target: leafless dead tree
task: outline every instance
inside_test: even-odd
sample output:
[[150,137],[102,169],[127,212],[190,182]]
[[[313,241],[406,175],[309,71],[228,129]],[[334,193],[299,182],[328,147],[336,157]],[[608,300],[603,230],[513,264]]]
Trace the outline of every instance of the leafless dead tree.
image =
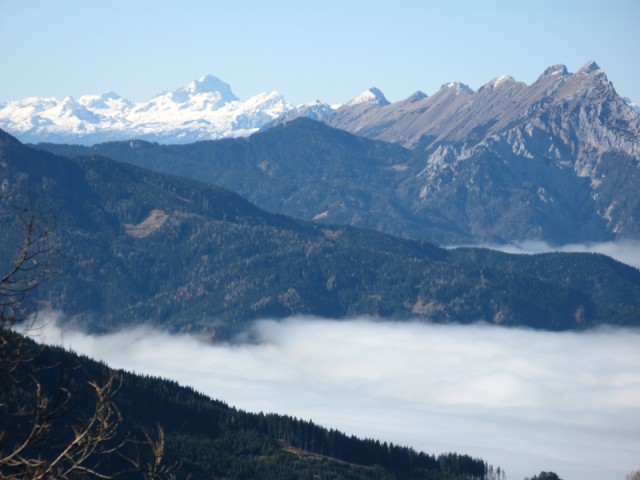
[[625,480],[640,480],[640,470],[635,470],[630,472],[625,476]]
[[[51,272],[47,257],[53,252],[51,231],[46,224],[27,211],[17,209],[16,215],[24,231],[21,244],[17,249],[15,259],[5,273],[0,273],[0,479],[14,480],[31,479],[69,479],[81,476],[107,479],[119,474],[136,472],[146,480],[175,479],[175,466],[164,466],[164,432],[158,424],[157,438],[145,431],[143,442],[121,437],[118,430],[124,420],[114,401],[120,379],[112,372],[107,372],[101,383],[90,377],[82,382],[85,393],[81,394],[79,388],[66,387],[62,381],[53,392],[45,387],[39,375],[44,367],[35,362],[41,350],[23,336],[34,324],[27,322],[26,331],[14,332],[16,325],[34,318],[38,310],[30,299],[30,294]],[[130,468],[118,469],[116,473],[111,463],[114,458],[120,459],[120,464],[128,464]],[[84,406],[78,415],[71,414],[81,399]],[[151,452],[150,459],[141,453],[145,448]],[[134,454],[126,454],[127,448],[132,446]],[[87,395],[91,397],[89,402],[78,397]]]

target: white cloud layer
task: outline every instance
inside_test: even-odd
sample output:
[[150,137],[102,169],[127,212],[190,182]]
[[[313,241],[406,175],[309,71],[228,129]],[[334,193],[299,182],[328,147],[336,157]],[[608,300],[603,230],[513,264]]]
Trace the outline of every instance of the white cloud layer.
[[569,252],[600,253],[611,257],[621,262],[632,266],[636,268],[640,268],[640,241],[636,240],[620,240],[613,242],[609,242],[578,244],[569,244],[558,246],[554,246],[542,241],[527,241],[508,244],[489,244],[475,245],[483,248],[487,248],[508,253],[525,254],[532,254],[552,252]]
[[622,480],[627,472],[640,466],[640,331],[613,329],[575,333],[555,333],[485,326],[443,326],[408,323],[379,322],[370,319],[335,321],[306,318],[257,322],[245,336],[227,344],[210,345],[188,336],[167,334],[144,326],[103,336],[91,336],[75,331],[60,331],[53,318],[39,333],[46,343],[59,344],[127,370],[174,379],[245,410],[283,413],[304,418],[345,432],[410,446],[431,453],[453,451],[475,455],[506,469],[508,478],[518,480],[544,470],[557,472],[564,480]]

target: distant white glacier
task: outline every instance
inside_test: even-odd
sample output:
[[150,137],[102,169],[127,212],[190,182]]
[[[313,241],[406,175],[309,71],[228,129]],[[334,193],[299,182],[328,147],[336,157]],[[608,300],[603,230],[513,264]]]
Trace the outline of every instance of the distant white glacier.
[[163,92],[144,102],[133,103],[113,92],[109,92],[98,95],[85,95],[78,98],[68,97],[62,99],[32,97],[0,104],[0,128],[16,136],[23,142],[43,142],[93,144],[106,141],[134,138],[165,143],[183,143],[248,135],[294,108],[278,92],[265,92],[243,101],[237,98],[228,84],[211,75],[207,75],[176,90]]

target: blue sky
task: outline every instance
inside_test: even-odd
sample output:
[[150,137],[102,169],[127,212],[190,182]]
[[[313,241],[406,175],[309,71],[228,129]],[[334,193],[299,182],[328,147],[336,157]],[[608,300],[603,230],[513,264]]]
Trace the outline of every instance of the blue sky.
[[278,90],[292,104],[318,99],[333,103],[345,101],[375,85],[392,101],[403,99],[418,89],[432,95],[444,82],[461,81],[475,89],[495,77],[506,73],[529,84],[549,65],[563,63],[573,72],[592,59],[598,62],[621,95],[640,101],[640,2],[636,0],[490,1],[335,1],[231,1],[101,0],[21,1],[0,0],[2,59],[0,102],[32,96],[75,96],[112,90],[134,101],[145,100],[163,90],[172,89],[210,72],[228,83],[242,100],[263,91]]

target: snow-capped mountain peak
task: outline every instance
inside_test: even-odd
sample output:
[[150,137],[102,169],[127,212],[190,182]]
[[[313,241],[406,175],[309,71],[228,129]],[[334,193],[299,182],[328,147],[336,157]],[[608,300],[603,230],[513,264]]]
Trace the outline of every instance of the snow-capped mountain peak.
[[98,95],[84,95],[78,98],[79,103],[86,104],[84,105],[94,104],[98,102],[107,102],[122,99],[122,97],[116,93],[112,91],[108,91]]
[[112,91],[109,91],[99,95],[84,95],[78,98],[78,103],[91,110],[96,109],[112,109],[122,111],[130,109],[133,104]]
[[446,84],[442,85],[441,89],[450,89],[456,92],[456,93],[465,92],[472,93],[474,92],[472,88],[471,88],[467,85],[463,83],[459,82],[455,81],[457,82],[450,82]]
[[351,100],[345,105],[354,106],[352,105],[365,104],[376,105],[381,106],[388,105],[389,101],[385,97],[383,93],[376,87],[372,87]]
[[191,82],[181,89],[180,90],[190,95],[193,95],[205,93],[219,93],[221,98],[226,102],[233,101],[237,101],[238,99],[232,91],[230,86],[215,76],[209,74],[201,77],[197,80]]
[[206,75],[173,91],[165,91],[144,102],[133,103],[112,92],[95,95],[82,95],[77,101],[70,97],[62,99],[50,98],[46,99],[32,98],[4,103],[0,108],[0,128],[6,130],[26,142],[39,142],[43,141],[90,144],[99,142],[134,138],[171,143],[182,143],[250,134],[293,108],[276,92],[266,92],[242,101],[233,93],[229,85],[213,75]]
[[207,104],[204,108],[219,108],[230,102],[238,101],[238,99],[231,89],[229,85],[213,75],[204,75],[198,79],[171,91],[165,91],[155,96],[146,103],[152,102],[158,104],[184,104],[189,103],[203,107],[203,104]]
[[506,85],[511,84],[516,82],[512,76],[508,75],[502,75],[491,80],[481,88],[481,90],[485,89],[492,90]]
[[559,64],[548,67],[542,74],[541,77],[546,77],[555,76],[564,77],[569,75],[568,71],[566,66],[562,64]]

